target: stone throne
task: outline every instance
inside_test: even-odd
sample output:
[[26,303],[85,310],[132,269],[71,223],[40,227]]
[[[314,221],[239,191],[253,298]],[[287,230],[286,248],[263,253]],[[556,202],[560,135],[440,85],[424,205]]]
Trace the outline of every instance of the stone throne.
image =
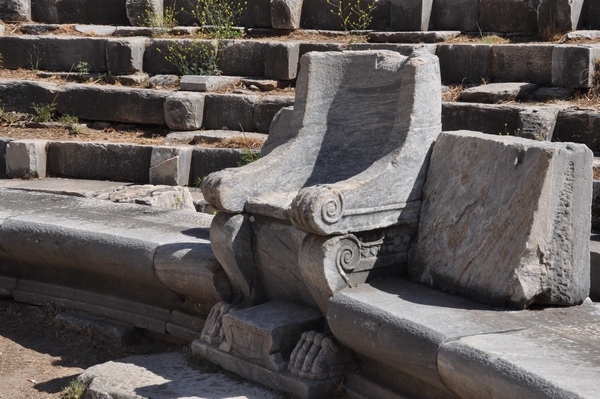
[[[405,274],[408,250],[416,232],[419,217],[421,191],[425,179],[430,148],[441,131],[441,87],[438,59],[422,49],[408,56],[389,51],[309,52],[301,60],[294,108],[282,110],[275,118],[261,159],[248,165],[211,174],[201,183],[204,196],[218,211],[211,226],[211,244],[215,255],[225,270],[237,297],[232,304],[218,303],[206,323],[201,341],[194,342],[195,351],[240,374],[278,389],[288,390],[302,397],[321,397],[342,373],[351,357],[329,337],[315,331],[328,331],[323,317],[330,297],[336,291],[380,276]],[[279,373],[278,382],[272,384],[273,372]]]

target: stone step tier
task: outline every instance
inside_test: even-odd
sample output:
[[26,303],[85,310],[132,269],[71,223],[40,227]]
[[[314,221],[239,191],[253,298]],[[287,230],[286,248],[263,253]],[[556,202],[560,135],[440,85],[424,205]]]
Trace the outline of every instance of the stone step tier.
[[108,73],[114,76],[132,74],[143,72],[149,74],[182,74],[178,67],[168,62],[165,57],[173,46],[184,48],[194,45],[208,46],[218,52],[218,65],[223,75],[236,76],[253,76],[285,81],[296,79],[299,57],[310,51],[373,50],[389,50],[408,55],[418,46],[425,46],[427,50],[439,57],[442,81],[449,84],[480,84],[484,82],[526,82],[540,85],[573,88],[592,88],[594,72],[597,68],[595,60],[600,57],[600,44],[418,44],[396,43],[320,43],[305,41],[284,41],[222,40],[217,48],[217,42],[205,40],[156,38],[152,39],[136,37],[131,38],[64,36],[16,35],[0,37],[0,53],[4,54],[3,67],[10,69],[23,68],[27,69],[74,72],[79,62],[87,62],[89,72]]

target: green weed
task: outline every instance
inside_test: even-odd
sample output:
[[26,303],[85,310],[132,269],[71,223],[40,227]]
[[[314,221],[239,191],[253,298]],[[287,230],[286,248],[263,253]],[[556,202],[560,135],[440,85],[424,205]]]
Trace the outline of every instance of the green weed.
[[29,58],[28,58],[30,65],[30,69],[33,71],[37,71],[39,68],[39,64],[41,60],[42,55],[37,45],[34,44],[28,51],[28,54]]
[[367,5],[361,4],[361,0],[325,0],[333,8],[329,11],[340,18],[342,26],[345,31],[354,30],[366,30],[373,20],[372,12],[377,8],[377,5],[373,3]]
[[77,65],[75,67],[76,70],[81,81],[82,79],[83,81],[84,75],[89,74],[89,63],[84,61],[79,61]]
[[209,75],[216,76],[222,74],[218,67],[217,49],[215,44],[211,42],[199,42],[195,40],[189,45],[183,44],[178,42],[168,45],[165,60],[177,67],[179,71],[182,75]]
[[251,163],[260,159],[260,153],[251,151],[250,149],[242,149],[243,153],[240,159],[237,163],[237,166],[240,167]]
[[56,114],[56,106],[54,103],[48,104],[38,104],[32,103],[32,107],[35,113],[34,120],[36,122],[49,122],[55,118]]
[[166,6],[162,13],[156,13],[150,5],[143,14],[139,18],[139,22],[141,26],[145,26],[151,28],[153,34],[161,36],[167,34],[169,29],[178,25],[177,16],[180,11],[176,11],[174,7]]
[[234,28],[239,22],[243,13],[247,7],[247,1],[243,0],[195,0],[195,3],[190,1],[191,7],[191,14],[197,23],[210,38],[219,39],[226,39],[237,38],[242,35],[238,30]]
[[87,389],[87,385],[82,382],[78,379],[75,379],[70,382],[68,386],[63,389],[60,393],[62,399],[81,399],[85,393],[86,389]]

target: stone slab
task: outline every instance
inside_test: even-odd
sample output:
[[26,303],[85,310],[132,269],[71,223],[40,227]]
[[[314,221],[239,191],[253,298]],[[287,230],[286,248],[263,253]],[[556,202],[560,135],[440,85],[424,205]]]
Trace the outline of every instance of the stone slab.
[[600,302],[600,237],[596,234],[592,234],[590,242],[590,253],[591,271],[591,275],[590,298],[595,302]]
[[276,95],[268,95],[270,96],[265,96],[259,99],[255,102],[253,110],[254,118],[254,132],[268,133],[270,128],[271,123],[276,113],[284,107],[293,106],[295,100],[294,96]]
[[227,128],[233,130],[239,130],[253,132],[255,127],[254,118],[254,106],[259,97],[255,95],[221,94],[211,93],[205,96],[203,127],[211,130]]
[[164,104],[164,110],[166,123],[170,130],[196,130],[202,127],[204,110],[205,98],[203,94],[196,93],[176,92],[167,97]]
[[466,44],[437,44],[436,54],[440,60],[440,64],[442,81],[446,83],[463,84],[481,84],[485,81],[490,81],[492,74],[492,62],[491,55],[492,45]]
[[48,149],[48,160],[47,171],[50,176],[59,177],[99,180],[109,180],[144,183],[148,183],[152,147],[133,144],[122,143],[66,142],[50,142]]
[[5,178],[7,177],[6,170],[6,150],[8,143],[9,143],[15,139],[9,138],[0,137],[0,178]]
[[577,40],[595,40],[600,39],[600,31],[596,30],[578,30],[566,33],[565,38],[568,43],[568,41]]
[[392,0],[391,3],[390,30],[406,31],[425,31],[429,29],[433,0]]
[[222,88],[234,85],[242,80],[240,77],[230,76],[211,76],[189,75],[185,75],[181,77],[180,84],[180,89],[186,91],[196,91],[200,92],[213,91]]
[[120,347],[134,344],[140,340],[142,335],[140,330],[128,324],[90,315],[84,313],[69,311],[63,311],[53,318],[55,321],[68,327],[69,328],[81,331],[88,331],[92,332],[95,338],[107,343]]
[[42,140],[15,140],[8,143],[6,147],[6,173],[8,177],[13,178],[31,179],[34,178],[44,178],[46,174],[48,141]]
[[433,30],[457,30],[469,32],[475,32],[479,31],[478,26],[478,6],[479,0],[435,0],[432,6],[432,13],[430,19]]
[[538,32],[538,14],[533,4],[526,1],[514,0],[479,0],[477,5],[478,17],[478,26],[481,32]]
[[576,29],[583,25],[582,13],[584,6],[584,0],[556,0],[554,1],[541,1],[536,9],[537,15],[538,30],[543,34],[548,35],[560,35]]
[[232,139],[242,139],[246,138],[259,141],[265,141],[268,136],[264,134],[258,133],[249,133],[237,131],[229,130],[203,130],[194,132],[193,141],[197,143],[203,143],[201,142],[212,143],[226,141]]
[[423,202],[418,238],[409,261],[409,270],[412,280],[496,306],[526,308],[534,304],[567,306],[581,304],[589,292],[589,243],[592,167],[592,153],[585,145],[541,142],[514,137],[488,135],[472,132],[444,132],[436,142],[432,154],[427,181],[423,191]]
[[275,0],[271,2],[271,27],[274,29],[291,30],[295,30],[300,28],[303,0]]
[[108,181],[91,180],[54,178],[47,177],[43,179],[29,180],[25,181],[19,180],[4,180],[0,181],[0,185],[5,188],[10,188],[20,190],[72,196],[88,198],[93,198],[99,194],[113,191],[119,187],[122,187],[124,183]]
[[265,53],[264,70],[264,76],[269,79],[288,80],[296,79],[299,59],[300,44],[299,42],[271,42]]
[[568,100],[571,96],[573,90],[563,87],[540,87],[532,93],[533,98],[539,101],[543,101],[544,102],[554,100]]
[[118,188],[111,192],[100,194],[94,198],[121,203],[132,203],[136,204],[175,210],[195,210],[191,195],[186,187],[177,186],[155,185],[125,185]]
[[109,0],[101,2],[97,2],[84,0],[56,0],[55,4],[58,17],[58,22],[62,24],[71,24],[75,23],[80,24],[117,25],[125,26],[129,24],[126,14],[125,1],[121,0]]
[[[600,351],[600,310],[587,302],[578,309],[547,309],[534,316],[536,320],[536,325],[527,329],[466,337],[444,344],[440,349],[438,357],[438,369],[445,384],[459,397],[587,398],[597,398],[600,394],[600,386],[596,383],[600,378],[600,366],[598,362]],[[519,314],[518,316],[528,320],[533,315]]]
[[106,67],[109,72],[114,75],[127,75],[143,71],[143,60],[146,44],[149,39],[141,38],[127,38],[125,39],[112,39],[107,41],[106,46]]
[[242,399],[256,398],[273,399],[282,399],[282,395],[251,383],[232,378],[221,372],[210,373],[199,371],[190,365],[188,353],[175,352],[152,355],[130,357],[97,365],[89,368],[78,378],[89,386],[86,394],[100,397],[130,399],[148,398],[159,399],[208,399],[217,397],[221,398]]
[[88,34],[96,35],[100,36],[111,35],[116,31],[117,27],[108,25],[74,25],[75,30],[81,33]]
[[192,163],[190,175],[190,181],[194,182],[199,178],[203,179],[211,173],[222,170],[226,168],[231,168],[236,167],[241,158],[244,154],[244,151],[239,149],[221,148],[204,148],[200,147],[195,149],[192,158]]
[[265,76],[265,71],[266,53],[271,44],[263,42],[236,39],[238,40],[223,40],[219,42],[218,59],[218,65],[223,75],[232,76]]
[[600,153],[600,137],[597,133],[600,128],[600,112],[590,109],[586,110],[570,109],[566,109],[559,112],[557,119],[555,133],[555,137],[557,141],[566,142],[573,142],[582,143],[586,145],[596,154]]
[[189,147],[172,147],[154,146],[152,150],[150,165],[150,184],[158,184],[188,186],[189,181],[190,168],[193,148]]
[[418,31],[416,32],[371,32],[367,35],[370,41],[380,43],[431,43],[444,42],[460,35],[461,31]]
[[589,88],[596,84],[595,79],[595,72],[597,68],[597,59],[600,58],[600,47],[596,46],[589,47],[587,46],[577,46],[559,45],[554,48],[552,55],[552,86],[572,88]]
[[496,45],[492,46],[492,78],[494,82],[516,82],[523,81],[540,85],[550,85],[552,82],[553,54],[554,46],[546,44],[522,44],[520,45]]
[[506,101],[512,101],[526,97],[534,91],[537,87],[537,85],[529,83],[520,83],[509,82],[505,83],[492,83],[465,89],[461,92],[459,97],[460,101],[484,103],[496,103]]
[[32,15],[31,4],[31,0],[0,0],[0,20],[9,22],[22,21],[27,21],[31,20]]

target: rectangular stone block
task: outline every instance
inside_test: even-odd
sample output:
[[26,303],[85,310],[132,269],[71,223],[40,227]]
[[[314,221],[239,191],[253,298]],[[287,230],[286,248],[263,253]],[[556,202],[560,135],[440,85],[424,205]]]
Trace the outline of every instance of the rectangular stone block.
[[106,45],[107,39],[101,38],[65,36],[37,36],[26,35],[22,36],[0,36],[0,53],[4,54],[3,67],[10,69],[16,69],[21,68],[39,70],[62,71],[74,71],[79,62],[86,62],[89,72],[105,72],[107,67],[106,60]]
[[596,30],[600,29],[600,2],[596,1],[584,1],[585,15],[585,21],[584,25],[587,29],[591,29]]
[[270,45],[270,43],[245,40],[225,40],[220,42],[218,54],[218,63],[223,75],[236,76],[265,76],[265,69],[266,53]]
[[480,84],[484,81],[491,81],[492,69],[491,55],[492,45],[475,44],[439,44],[436,49],[436,55],[439,56],[442,82],[450,84]]
[[444,103],[442,110],[442,125],[444,131],[463,130],[470,130],[497,135],[509,133],[514,136],[520,126],[519,109],[510,106],[466,103]]
[[240,160],[244,154],[244,151],[240,149],[224,148],[216,148],[196,147],[193,152],[190,176],[190,182],[194,182],[199,179],[203,179],[211,173],[222,170],[226,168],[230,168],[237,167]]
[[175,92],[167,97],[164,104],[164,110],[166,123],[169,128],[173,130],[196,130],[202,127],[205,100],[205,95],[200,93]]
[[258,100],[259,96],[249,95],[223,94],[207,94],[205,100],[203,125],[207,129],[213,129],[217,130],[226,127],[232,130],[240,130],[250,132],[254,131],[254,103]]
[[[166,60],[169,55],[173,54],[191,59],[190,55],[197,49],[211,48],[216,51],[217,45],[216,41],[204,40],[182,39],[152,39],[147,45],[144,54],[144,71],[150,74],[183,74],[177,66]],[[193,66],[192,62],[189,66]]]
[[187,186],[189,182],[190,171],[193,149],[192,147],[152,147],[149,175],[149,183],[156,185]]
[[180,82],[180,89],[186,91],[194,91],[201,92],[212,91],[238,83],[241,79],[240,77],[222,76],[213,76],[191,75],[186,75],[181,77]]
[[522,82],[535,83],[539,85],[551,85],[552,81],[552,61],[553,45],[537,44],[527,44],[525,45],[496,45],[492,46],[492,78],[494,82]]
[[592,110],[584,110],[566,109],[559,112],[557,119],[555,130],[555,140],[562,142],[575,142],[584,144],[596,154],[600,154],[600,136],[596,133],[600,131],[600,112]]
[[58,15],[56,7],[56,0],[33,0],[31,5],[32,19],[34,22],[53,24],[58,24]]
[[291,30],[295,30],[300,28],[302,6],[303,4],[303,0],[273,0],[270,5],[271,9],[271,27],[274,29]]
[[559,45],[554,47],[552,54],[552,86],[572,88],[588,88],[594,86],[594,74],[596,70],[596,63],[600,56],[600,47],[597,46],[589,47],[563,45]]
[[390,29],[397,31],[425,31],[429,30],[429,25],[433,2],[433,0],[392,0],[391,3]]
[[132,144],[93,143],[61,142],[50,142],[48,149],[48,174],[55,177],[61,177],[98,180],[107,180],[148,183],[152,147]]
[[429,29],[436,30],[458,30],[470,32],[475,32],[479,31],[478,26],[478,0],[433,0],[432,8],[431,23],[434,26]]
[[541,142],[513,137],[487,135],[465,131],[443,133],[435,143],[424,190],[418,239],[409,262],[409,271],[412,279],[452,293],[468,297],[490,305],[526,308],[532,305],[557,305],[564,306],[581,304],[588,295],[590,284],[589,234],[592,187],[592,152],[582,144]]
[[32,104],[51,104],[62,87],[56,84],[44,82],[21,80],[4,80],[0,79],[0,102],[4,111],[15,111],[32,113],[34,112]]
[[479,19],[478,18],[479,29],[484,32],[537,32],[538,28],[537,19],[538,15],[535,8],[531,2],[527,0],[479,0],[477,7],[478,7]]
[[143,63],[145,48],[148,39],[142,38],[129,38],[127,39],[112,39],[107,41],[106,48],[106,58],[107,70],[111,72],[114,75],[120,75],[133,74],[143,70]]
[[245,3],[245,10],[241,15],[240,26],[262,28],[271,28],[271,0],[247,0]]
[[[581,26],[583,22],[581,17],[584,4],[584,0],[556,0],[552,1],[541,1],[537,9],[538,28],[540,33],[547,35],[561,35],[573,30],[577,30]],[[594,1],[586,1],[589,3]]]
[[[595,302],[600,301],[600,237],[594,233],[591,238],[590,245],[590,278],[591,282],[590,289],[590,299]],[[594,201],[599,197],[596,197],[596,190],[594,190]],[[596,187],[596,183],[600,183],[600,182],[594,182],[594,186]]]
[[273,118],[278,111],[282,108],[294,105],[294,96],[266,96],[259,99],[254,105],[254,131],[257,132],[268,133]]
[[16,140],[8,143],[6,147],[6,173],[9,178],[31,179],[32,178],[42,178],[46,177],[47,150],[48,142],[43,140]]
[[92,0],[56,0],[56,5],[59,23],[64,24],[68,23],[117,25],[124,26],[130,25],[127,18],[125,0],[106,0],[102,1]]
[[[320,0],[304,0],[303,3],[301,17],[301,28],[306,29],[335,30],[343,30],[342,22],[340,17],[333,12],[337,12],[337,3],[333,0],[330,5],[328,2]],[[360,3],[362,9],[366,10],[369,5],[375,5],[376,7],[371,14],[372,18],[372,22],[367,29],[388,30],[390,26],[391,5],[391,1],[387,0],[380,1],[370,0],[362,0]],[[347,4],[356,5],[355,1],[344,2]]]
[[57,110],[62,114],[74,115],[81,119],[111,121],[127,123],[154,124],[165,124],[164,102],[171,92],[165,91],[138,89],[133,88],[75,84],[70,84],[62,86],[62,91],[57,99]]
[[296,78],[298,68],[300,44],[292,42],[283,42],[281,43],[272,43],[266,51],[265,58],[265,62],[264,75],[266,78],[282,80],[291,80]]
[[5,178],[7,177],[6,170],[6,150],[8,143],[9,143],[15,139],[9,138],[0,137],[0,178]]

